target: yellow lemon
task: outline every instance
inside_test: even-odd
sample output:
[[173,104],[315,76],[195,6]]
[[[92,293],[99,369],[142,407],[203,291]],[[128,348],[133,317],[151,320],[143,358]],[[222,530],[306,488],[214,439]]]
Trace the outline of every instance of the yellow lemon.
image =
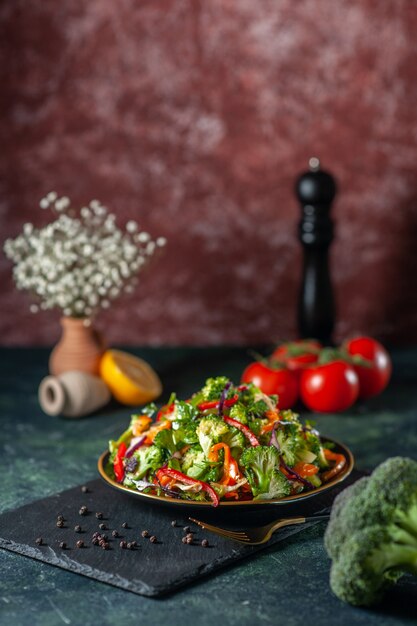
[[152,368],[143,360],[130,354],[117,350],[108,350],[103,354],[100,364],[100,375],[109,388],[116,399],[123,404],[134,406],[150,402],[158,397],[162,392],[162,385],[160,379]]

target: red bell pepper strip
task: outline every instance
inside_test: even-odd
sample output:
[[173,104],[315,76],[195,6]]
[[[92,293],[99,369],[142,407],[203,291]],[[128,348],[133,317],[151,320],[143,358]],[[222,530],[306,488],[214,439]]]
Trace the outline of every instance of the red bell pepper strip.
[[173,479],[186,484],[193,485],[200,485],[203,491],[207,493],[215,507],[219,505],[219,498],[217,494],[208,483],[190,477],[183,473],[171,468],[164,467],[157,470],[156,474],[158,479],[161,480],[162,477],[167,476]]
[[328,449],[324,449],[324,455],[327,460],[331,461],[335,461],[335,465],[331,469],[327,471],[322,474],[323,481],[325,482],[329,480],[339,473],[346,465],[347,461],[344,455],[335,453]]
[[114,462],[114,472],[117,480],[120,484],[123,480],[125,472],[123,462],[123,460],[127,450],[127,446],[126,443],[122,442],[119,447],[116,454]]
[[[218,408],[220,403],[220,400],[215,400],[211,401],[204,401],[197,405],[197,408],[201,411]],[[224,407],[231,407],[238,402],[238,396],[237,394],[232,397],[233,398],[227,399],[225,400],[223,404]]]
[[254,434],[248,427],[237,420],[231,418],[226,416],[222,417],[226,423],[236,428],[241,431],[250,442],[252,446],[259,446],[260,444],[257,438]]

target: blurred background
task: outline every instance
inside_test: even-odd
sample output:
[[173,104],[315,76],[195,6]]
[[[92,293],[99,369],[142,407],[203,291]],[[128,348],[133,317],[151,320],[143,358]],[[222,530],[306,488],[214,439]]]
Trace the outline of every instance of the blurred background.
[[[3,0],[0,7],[1,85],[0,226],[3,239],[17,235],[26,221],[44,225],[52,216],[39,209],[39,200],[50,190],[69,196],[79,207],[96,197],[113,211],[121,223],[133,217],[154,236],[165,235],[169,241],[163,255],[153,261],[134,294],[116,303],[98,319],[109,343],[148,345],[200,345],[264,343],[296,337],[296,304],[301,272],[301,248],[296,235],[300,211],[293,184],[314,154],[335,176],[340,187],[333,209],[337,230],[331,253],[331,267],[338,309],[336,340],[358,331],[396,345],[417,340],[417,177],[417,4],[416,0],[378,1],[208,0],[88,0]],[[28,294],[15,291],[9,262],[0,254],[0,340],[3,345],[52,344],[59,338],[58,313],[30,314]]]

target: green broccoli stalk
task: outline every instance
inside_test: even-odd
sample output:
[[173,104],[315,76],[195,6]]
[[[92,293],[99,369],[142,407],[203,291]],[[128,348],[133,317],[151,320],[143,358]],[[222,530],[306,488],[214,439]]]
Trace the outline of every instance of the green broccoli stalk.
[[277,449],[273,446],[255,446],[244,450],[239,462],[251,487],[253,495],[259,499],[281,498],[287,495],[291,492],[291,485],[284,475],[279,470],[280,458]]
[[333,560],[330,579],[331,588],[339,598],[354,605],[369,605],[375,603],[382,597],[384,590],[407,571],[417,576],[417,462],[406,458],[394,457],[381,464],[370,477],[362,479],[344,491],[335,499],[329,523],[325,535],[325,546],[329,555]]
[[207,457],[211,447],[217,443],[219,443],[226,434],[229,433],[229,428],[224,421],[212,415],[209,415],[202,418],[198,424],[196,431],[200,445],[206,457]]
[[330,583],[332,590],[340,599],[353,605],[366,606],[373,604],[382,598],[384,590],[399,579],[403,573],[407,571],[417,576],[417,537],[407,536],[400,530],[398,537],[395,527],[386,529],[376,526],[359,530],[343,544],[338,558],[334,563],[331,570]]
[[279,469],[274,468],[271,474],[268,490],[269,491],[260,493],[253,500],[265,500],[281,498],[288,496],[291,492],[291,485],[289,481]]

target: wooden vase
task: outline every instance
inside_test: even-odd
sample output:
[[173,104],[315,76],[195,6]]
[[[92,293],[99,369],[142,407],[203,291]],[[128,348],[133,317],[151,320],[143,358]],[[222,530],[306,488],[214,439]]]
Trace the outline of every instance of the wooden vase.
[[62,317],[61,322],[63,332],[60,340],[51,353],[49,361],[49,370],[52,375],[57,376],[67,371],[81,371],[95,376],[99,376],[99,366],[101,357],[104,351],[104,343],[101,336],[93,327],[90,319],[82,318]]

